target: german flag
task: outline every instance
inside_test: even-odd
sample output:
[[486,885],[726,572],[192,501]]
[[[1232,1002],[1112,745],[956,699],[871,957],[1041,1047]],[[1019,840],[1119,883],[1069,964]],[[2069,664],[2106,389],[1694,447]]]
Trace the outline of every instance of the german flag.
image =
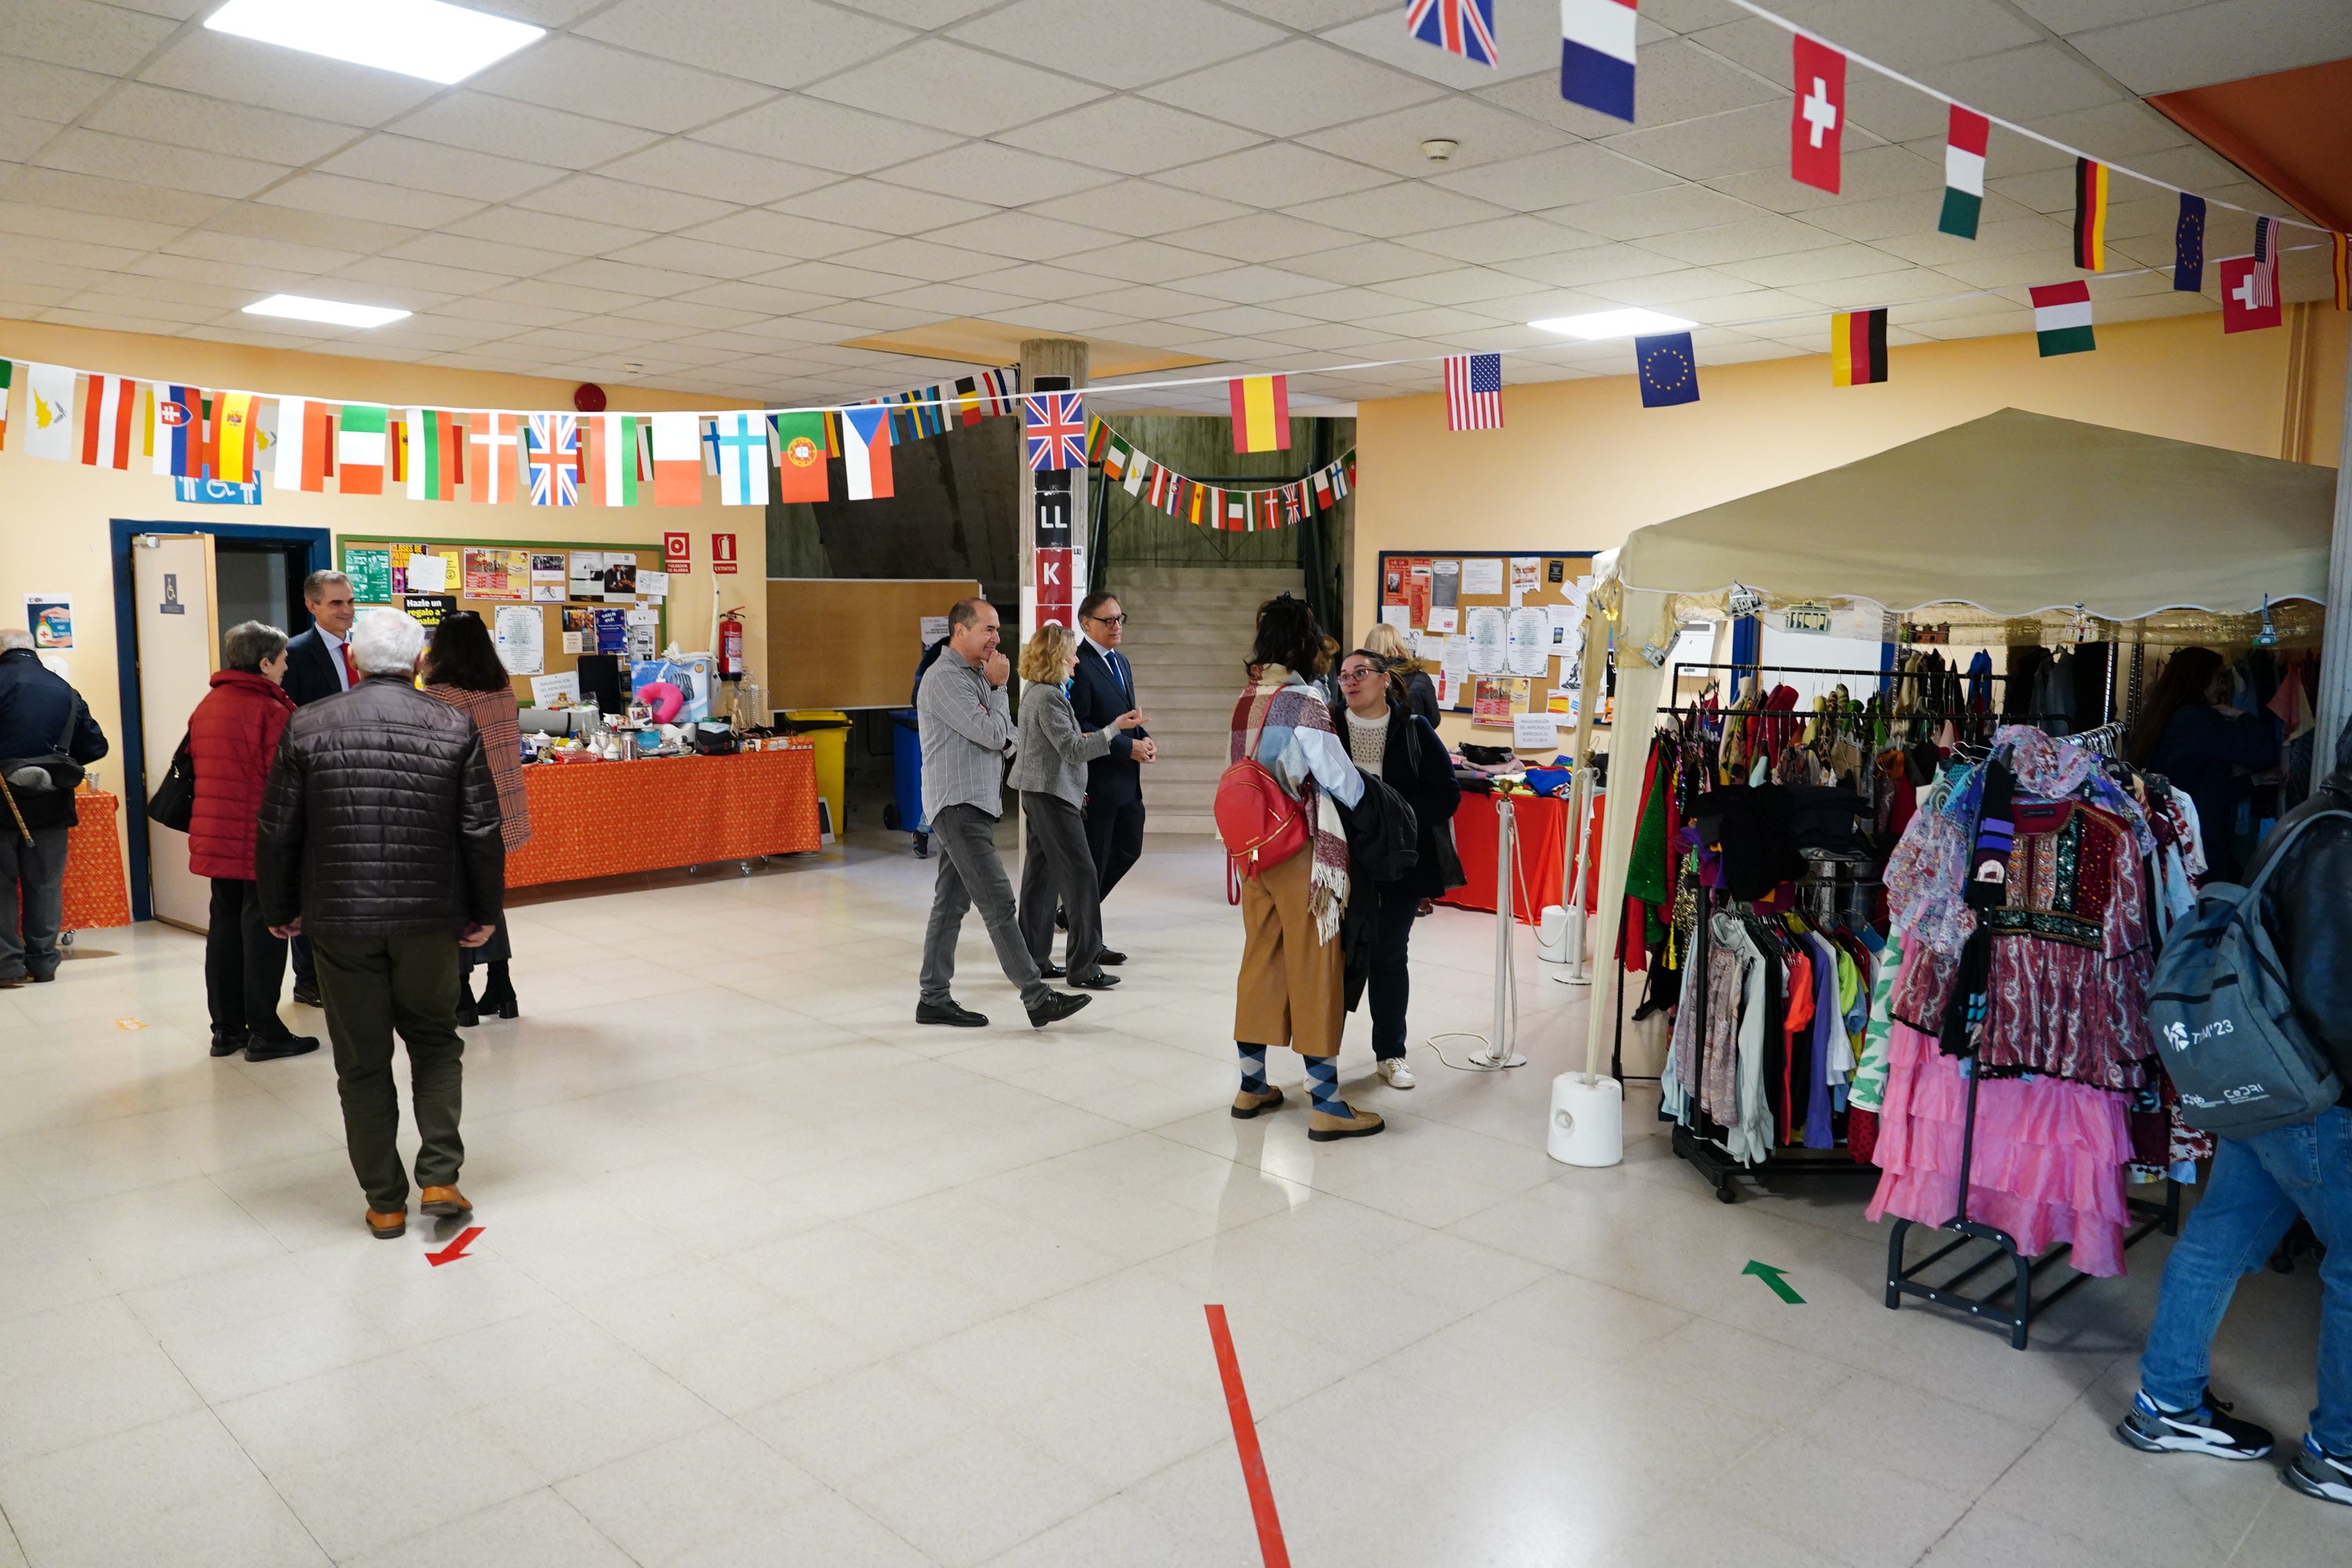
[[1888,378],[1886,345],[1886,308],[1833,314],[1831,350],[1833,385],[1842,387],[1885,383]]
[[2076,171],[2076,208],[2074,221],[2074,264],[2081,269],[2104,272],[2108,197],[2109,172],[2106,166],[2086,158],[2078,158]]

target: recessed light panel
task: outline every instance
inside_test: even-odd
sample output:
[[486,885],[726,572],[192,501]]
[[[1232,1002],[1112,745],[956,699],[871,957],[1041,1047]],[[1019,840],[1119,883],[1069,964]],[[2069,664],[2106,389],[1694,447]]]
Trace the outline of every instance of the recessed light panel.
[[1696,322],[1640,308],[1621,310],[1538,321],[1528,323],[1538,329],[1588,341],[1594,341],[1682,331],[1693,328]]
[[365,66],[390,70],[444,84],[456,83],[544,36],[546,29],[437,0],[231,0],[205,20],[207,28]]
[[371,306],[278,293],[244,308],[244,313],[292,319],[349,327],[375,328],[409,316],[412,312],[402,309]]

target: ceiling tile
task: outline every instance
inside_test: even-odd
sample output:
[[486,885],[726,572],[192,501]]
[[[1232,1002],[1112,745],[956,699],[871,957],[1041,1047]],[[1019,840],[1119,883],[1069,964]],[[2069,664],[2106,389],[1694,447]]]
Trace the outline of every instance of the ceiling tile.
[[1958,265],[1990,257],[2061,252],[2071,247],[2071,228],[2035,215],[2002,221],[1981,221],[1975,241],[1963,240],[1926,228],[1874,240],[1875,247],[1906,260],[1926,266]]
[[2178,6],[2156,16],[2099,17],[2116,25],[2069,30],[2071,46],[2137,93],[2148,95],[2228,81],[2341,58],[2352,54],[2352,11],[2326,0],[2224,0],[2221,3]]
[[919,191],[871,179],[852,179],[773,204],[777,211],[862,226],[889,234],[914,235],[988,216],[996,210],[987,205],[936,192]]
[[1034,210],[1044,216],[1096,226],[1118,234],[1146,237],[1245,215],[1252,209],[1241,205],[1146,181],[1129,180],[1036,205]]
[[0,101],[16,114],[60,123],[74,120],[110,87],[112,78],[39,61],[0,55]]
[[[1607,145],[1628,157],[1688,179],[1700,180],[1751,170],[1787,170],[1790,155],[1789,110],[1784,100],[1646,131],[1635,131],[1612,139]],[[1849,153],[1869,144],[1864,132],[1849,126],[1843,143]]]
[[[1371,241],[1301,253],[1286,264],[1294,269],[1345,285],[1372,284],[1445,269],[1447,262],[1428,252],[1430,245],[1442,237],[1439,234],[1417,236],[1412,247],[1385,241]],[[1496,223],[1510,223],[1523,220],[1501,219]]]
[[1285,207],[1390,183],[1391,176],[1383,171],[1290,142],[1277,142],[1170,171],[1161,177],[1163,183],[1259,207]]
[[304,173],[296,174],[256,198],[260,203],[344,217],[394,223],[415,228],[434,228],[477,209],[481,205],[476,200],[319,173]]
[[33,161],[41,167],[129,181],[152,181],[214,196],[248,196],[290,173],[286,166],[89,131],[68,129],[58,133]]
[[1013,4],[952,29],[953,37],[1117,88],[1128,89],[1224,60],[1283,41],[1284,31],[1200,0],[1155,0],[1144,6],[1106,6],[1090,0],[1015,0]]
[[989,290],[985,287],[968,283],[927,283],[902,291],[877,296],[877,302],[906,309],[923,310],[942,319],[984,318],[998,310],[1017,307],[1031,302],[1021,297]]
[[323,214],[288,206],[250,202],[231,205],[202,226],[220,231],[364,253],[386,249],[418,237],[417,227],[383,221]]
[[1321,43],[1301,38],[1146,89],[1148,97],[1278,136],[1295,135],[1436,98],[1442,89]]
[[692,140],[672,139],[600,166],[598,173],[610,178],[681,191],[732,204],[763,205],[828,184],[838,177],[833,171],[812,168]]
[[1075,297],[1070,302],[1082,307],[1128,318],[1162,318],[1202,310],[1202,296],[1154,286],[1136,286]]
[[1524,279],[1482,268],[1465,267],[1379,286],[1379,292],[1425,304],[1439,305],[1470,304],[1489,301],[1525,293],[1527,287]]
[[396,257],[516,277],[530,277],[577,258],[556,252],[449,234],[427,234],[409,240],[385,252]]
[[26,237],[49,237],[116,246],[136,250],[150,249],[168,242],[183,231],[185,226],[148,221],[127,216],[73,211],[9,201],[0,201],[0,232]]
[[1370,190],[1303,205],[1294,209],[1294,216],[1379,239],[1507,216],[1504,207],[1416,181],[1403,181]]
[[1948,125],[1948,105],[1864,70],[1849,73],[1847,110],[1849,123],[1886,140],[1935,139],[1938,157]]
[[957,144],[955,136],[857,110],[792,94],[698,131],[694,139],[846,174],[865,173]]
[[1104,89],[933,37],[814,85],[807,91],[816,97],[969,135],[985,135],[1101,97]]
[[855,228],[770,210],[759,209],[738,212],[697,226],[681,237],[689,242],[709,241],[798,259],[816,259],[879,241],[886,237],[873,230]]
[[1766,215],[1727,225],[1651,237],[1639,242],[1642,247],[1682,261],[1708,266],[1729,261],[1744,261],[1840,245],[1839,237],[1790,217]]
[[542,281],[552,284],[575,284],[641,297],[661,297],[680,293],[708,282],[709,275],[600,258],[575,261],[542,275]]
[[681,300],[744,311],[759,318],[786,315],[824,303],[824,297],[806,291],[781,289],[755,282],[730,280],[681,295]]
[[469,79],[468,86],[500,96],[665,132],[679,132],[772,97],[772,89],[614,48],[580,37],[556,34]]
[[[1563,146],[1570,138],[1559,131],[1464,95],[1454,95],[1307,134],[1297,139],[1311,147],[1406,176],[1454,172]],[[1421,151],[1422,143],[1433,138],[1454,141],[1457,147],[1444,163],[1434,163]]]
[[2000,0],[1937,0],[1932,5],[1888,5],[1885,0],[1803,0],[1789,9],[1791,16],[1852,52],[1874,58],[1906,73],[1937,63],[1988,55],[2038,43],[2045,35]]
[[1628,245],[1603,245],[1559,255],[1495,263],[1496,269],[1544,284],[1580,289],[1595,284],[1658,271],[1658,257]]
[[978,281],[981,287],[1033,300],[1067,299],[1103,291],[1106,280],[1098,277],[1042,264],[1028,264],[988,272]]
[[899,276],[844,266],[829,261],[798,262],[751,279],[754,283],[824,296],[830,300],[897,291],[906,286],[907,279]]
[[1824,282],[1885,272],[1892,258],[1885,252],[1864,245],[1847,243],[1743,261],[1728,261],[1718,264],[1718,270],[1760,286],[1781,288],[1797,284]]
[[908,29],[845,7],[817,4],[813,0],[624,0],[577,26],[580,34],[659,58],[782,88],[794,88],[873,58],[914,36]]
[[[932,232],[928,237],[939,242],[1021,260],[1060,261],[1082,252],[1097,251],[1118,237],[1105,230],[1023,212],[998,212],[993,215]],[[1196,272],[1206,267],[1181,252],[1171,265]],[[1159,247],[1139,246],[1118,248],[1158,251]]]
[[[1181,291],[1234,303],[1265,303],[1332,292],[1332,286],[1324,280],[1275,267],[1247,266],[1188,279],[1179,286]],[[1286,303],[1285,309],[1296,308]]]
[[1675,177],[1608,148],[1587,143],[1568,146],[1520,159],[1496,163],[1480,168],[1433,174],[1432,183],[1444,189],[1482,198],[1517,211],[1536,211],[1655,188],[1675,183]]
[[1939,206],[1943,186],[1942,138],[1938,134],[1933,162],[1910,146],[1875,146],[1851,150],[1843,157],[1840,193],[1833,195],[1790,179],[1784,168],[1759,170],[1706,181],[1709,188],[1771,211],[1811,215],[1834,207],[1891,195],[1932,194]]
[[63,128],[58,124],[10,114],[0,114],[0,161],[12,169],[35,153]]
[[1585,292],[1622,304],[1655,307],[1669,306],[1685,300],[1717,296],[1743,288],[1740,281],[1704,268],[1585,285]]
[[1360,324],[1402,337],[1444,340],[1462,332],[1489,330],[1497,324],[1494,318],[1457,308],[1433,307],[1369,319]]
[[908,238],[899,238],[845,251],[831,258],[842,265],[860,268],[922,281],[950,281],[1004,268],[1004,261],[1000,258],[951,246]]
[[681,234],[663,236],[612,252],[607,259],[633,266],[667,268],[676,273],[712,279],[743,279],[772,270],[778,258],[772,252],[715,243],[707,238]]
[[383,133],[375,133],[318,165],[323,172],[485,201],[506,201],[562,178],[563,170]]
[[891,182],[1003,206],[1019,206],[1108,184],[1114,177],[1101,171],[992,142],[970,142],[950,151],[918,159],[888,170],[879,176]]
[[728,203],[679,191],[583,174],[574,174],[519,199],[512,205],[567,216],[593,214],[599,219],[655,232],[667,232],[716,219],[736,210]]
[[1240,261],[1280,261],[1313,251],[1356,244],[1360,236],[1297,217],[1265,212],[1171,235],[1163,242]]
[[550,166],[575,170],[588,169],[659,140],[656,132],[459,89],[393,122],[388,129],[404,136],[524,159]]
[[1845,310],[1899,304],[1962,292],[1967,286],[1937,272],[1916,268],[1895,269],[1849,278],[1789,284],[1782,291],[1833,309]]
[[174,31],[173,21],[87,0],[5,0],[0,6],[0,35],[7,53],[70,67],[117,75],[127,73]]
[[1201,275],[1234,265],[1233,261],[1161,244],[1137,241],[1094,250],[1073,253],[1065,258],[1043,258],[1039,259],[1066,259],[1073,267],[1108,278],[1139,283],[1161,283]]
[[2108,80],[2059,43],[2044,43],[1937,68],[1921,74],[1924,80],[1984,112],[2017,121],[2116,101],[2122,95]]
[[1532,216],[1517,216],[1417,234],[1402,242],[1414,248],[1465,262],[1487,263],[1560,253],[1603,242],[1603,238]]
[[1618,240],[1631,240],[1679,230],[1718,225],[1757,216],[1754,208],[1719,193],[1698,185],[1675,185],[1560,208],[1548,216],[1576,229]]
[[1097,100],[1068,112],[1001,132],[996,140],[1035,152],[1055,154],[1125,174],[1145,174],[1246,147],[1260,140],[1257,133],[1136,97],[1123,95]]
[[1230,0],[1238,8],[1262,16],[1286,27],[1311,32],[1349,22],[1374,13],[1397,9],[1389,0]]

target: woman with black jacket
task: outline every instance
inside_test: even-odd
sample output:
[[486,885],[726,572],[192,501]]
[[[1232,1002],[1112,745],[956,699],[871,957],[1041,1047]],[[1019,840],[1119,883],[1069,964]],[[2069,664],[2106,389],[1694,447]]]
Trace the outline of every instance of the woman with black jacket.
[[1391,1088],[1411,1089],[1415,1081],[1405,1058],[1409,981],[1408,951],[1412,927],[1423,900],[1445,891],[1450,846],[1450,821],[1459,804],[1459,790],[1444,747],[1433,728],[1408,710],[1403,691],[1381,656],[1360,647],[1342,658],[1338,678],[1346,704],[1341,732],[1358,766],[1379,776],[1412,806],[1418,823],[1418,857],[1412,868],[1398,880],[1359,886],[1356,897],[1377,900],[1375,949],[1369,979],[1378,1073]]

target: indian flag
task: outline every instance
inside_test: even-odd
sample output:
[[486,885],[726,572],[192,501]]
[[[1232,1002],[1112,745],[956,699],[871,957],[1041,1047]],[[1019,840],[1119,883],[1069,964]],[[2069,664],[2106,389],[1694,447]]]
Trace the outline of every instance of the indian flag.
[[2042,358],[2095,350],[2091,300],[2087,282],[2080,279],[2054,285],[2031,288],[2030,292],[2034,313],[2039,353]]
[[1956,103],[1950,106],[1946,158],[1946,187],[1938,231],[1970,240],[1976,239],[1984,190],[1984,174],[1989,135],[1988,118]]

